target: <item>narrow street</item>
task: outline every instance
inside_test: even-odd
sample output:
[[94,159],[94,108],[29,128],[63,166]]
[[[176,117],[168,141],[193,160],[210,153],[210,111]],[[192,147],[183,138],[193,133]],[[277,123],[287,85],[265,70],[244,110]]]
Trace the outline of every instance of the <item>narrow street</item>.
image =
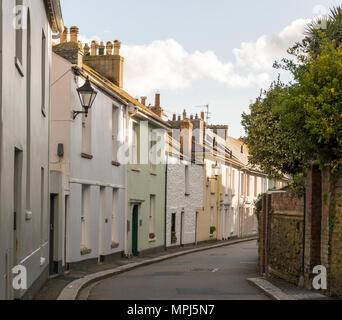
[[93,300],[204,300],[264,300],[268,298],[247,283],[246,278],[253,277],[258,274],[257,265],[257,241],[252,241],[191,254],[134,270],[97,283],[91,290],[88,299]]

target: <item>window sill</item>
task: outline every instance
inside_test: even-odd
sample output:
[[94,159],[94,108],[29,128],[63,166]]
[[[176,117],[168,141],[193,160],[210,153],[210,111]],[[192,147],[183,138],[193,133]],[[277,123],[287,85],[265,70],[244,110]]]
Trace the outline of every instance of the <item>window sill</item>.
[[141,169],[137,168],[132,168],[131,171],[136,172],[141,172]]
[[155,176],[159,175],[155,172],[150,172],[150,175]]
[[90,254],[92,251],[92,249],[84,248],[82,249],[81,249],[80,253],[82,256]]
[[121,165],[120,163],[116,161],[112,161],[112,165],[118,167],[122,166]]
[[81,153],[81,157],[85,159],[92,160],[93,159],[93,155],[92,155],[85,153]]
[[16,56],[15,59],[15,65],[18,71],[22,78],[23,77],[24,77],[23,67],[20,61]]
[[189,193],[185,193],[185,196],[188,197],[192,194]]
[[157,241],[157,238],[153,238],[155,239],[149,239],[149,243],[152,243]]

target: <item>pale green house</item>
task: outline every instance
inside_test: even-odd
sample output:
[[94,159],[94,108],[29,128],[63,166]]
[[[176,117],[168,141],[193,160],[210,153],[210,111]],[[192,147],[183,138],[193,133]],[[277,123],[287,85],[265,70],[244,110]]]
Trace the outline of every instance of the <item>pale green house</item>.
[[166,168],[165,153],[165,137],[170,128],[164,119],[162,111],[160,107],[160,97],[157,93],[155,107],[149,108],[140,103],[135,103],[134,111],[130,112],[129,128],[130,162],[128,166],[127,180],[127,233],[126,254],[138,255],[153,250],[162,250],[165,246],[165,192],[166,176],[165,172]]

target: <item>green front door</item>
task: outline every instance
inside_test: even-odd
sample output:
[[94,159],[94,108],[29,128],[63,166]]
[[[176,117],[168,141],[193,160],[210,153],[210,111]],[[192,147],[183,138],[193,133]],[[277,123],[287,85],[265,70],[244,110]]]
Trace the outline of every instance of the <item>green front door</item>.
[[132,251],[133,255],[137,256],[138,254],[138,207],[137,205],[133,207],[132,225]]

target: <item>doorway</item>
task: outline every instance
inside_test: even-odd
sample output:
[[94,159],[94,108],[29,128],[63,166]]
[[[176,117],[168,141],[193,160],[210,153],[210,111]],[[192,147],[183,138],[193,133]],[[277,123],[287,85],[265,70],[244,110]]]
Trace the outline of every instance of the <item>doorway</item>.
[[133,209],[132,220],[132,253],[134,256],[138,256],[139,252],[138,251],[138,231],[139,221],[138,223],[139,215],[139,206],[137,205],[135,205]]
[[180,246],[183,246],[184,238],[183,240],[184,226],[184,211],[182,211],[181,214],[181,219],[180,234]]
[[20,232],[21,210],[21,198],[22,192],[21,194],[22,186],[22,151],[16,148],[15,147],[14,158],[14,165],[13,188],[13,245],[12,268],[13,267],[19,264],[19,260],[20,256],[19,254],[20,246]]
[[54,251],[55,243],[54,239],[55,233],[55,212],[56,202],[58,198],[56,194],[51,194],[50,197],[50,224],[49,245],[49,271],[50,275],[58,273],[54,259],[54,255],[55,249]]
[[177,243],[176,230],[176,213],[172,213],[171,224],[171,244],[175,244]]
[[104,262],[105,252],[105,239],[104,239],[106,232],[105,228],[106,216],[106,188],[104,187],[100,187],[100,202],[99,223],[99,233],[98,231],[99,238],[99,242],[98,240],[99,246],[98,251],[99,253],[98,260],[99,264]]
[[65,198],[65,213],[64,236],[64,271],[69,271],[68,255],[69,245],[68,241],[69,223],[69,195],[66,195]]

